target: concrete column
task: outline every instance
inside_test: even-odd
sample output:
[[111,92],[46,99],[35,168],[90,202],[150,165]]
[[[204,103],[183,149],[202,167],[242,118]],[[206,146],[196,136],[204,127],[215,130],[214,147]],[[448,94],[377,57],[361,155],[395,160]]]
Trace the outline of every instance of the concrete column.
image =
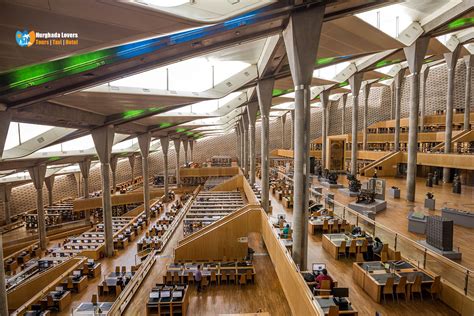
[[249,134],[249,121],[248,116],[249,115],[244,112],[242,116],[243,128],[244,149],[244,155],[243,159],[244,163],[244,175],[247,177],[249,174]]
[[238,166],[241,166],[241,142],[240,144],[241,140],[240,129],[237,124],[235,127],[236,138],[237,136],[236,148],[237,162]]
[[188,142],[189,142],[190,154],[190,161],[193,162],[194,158],[193,154],[194,142],[195,142],[194,139],[189,139]]
[[368,150],[368,111],[369,109],[368,104],[368,100],[370,92],[370,84],[367,83],[363,88],[362,90],[364,99],[363,116],[363,149],[364,151]]
[[328,130],[328,111],[329,95],[329,91],[324,91],[320,93],[320,98],[322,106],[322,122],[321,127],[322,125],[322,149],[321,153],[322,161],[322,165],[323,169],[328,168],[327,163],[327,158],[328,150],[327,146]]
[[395,79],[391,81],[390,88],[390,94],[391,102],[390,115],[390,119],[392,120],[394,119],[395,103]]
[[46,177],[44,182],[45,182],[47,188],[48,194],[48,205],[51,206],[53,205],[53,192],[55,176],[54,175],[50,175],[52,176]]
[[102,202],[105,237],[105,253],[107,257],[112,257],[114,252],[113,235],[112,210],[110,180],[110,166],[111,154],[114,137],[114,127],[111,125],[107,125],[91,131],[96,150],[101,164],[102,194]]
[[164,189],[165,201],[167,201],[168,193],[169,193],[168,168],[168,157],[169,141],[169,137],[167,136],[163,136],[165,137],[160,137],[160,142],[163,153],[164,167]]
[[422,101],[420,113],[420,117],[419,128],[420,132],[423,132],[424,128],[425,113],[426,105],[426,83],[429,72],[429,68],[425,63],[422,67],[421,74],[422,85],[421,96]]
[[250,170],[250,184],[253,185],[255,184],[256,170],[256,150],[255,146],[256,140],[255,127],[258,108],[258,102],[252,102],[247,105],[247,110],[249,125],[249,136],[250,144],[249,148]]
[[8,306],[6,287],[6,286],[5,279],[6,281],[4,265],[3,248],[3,241],[2,234],[0,234],[0,314],[3,315],[9,315]]
[[130,166],[131,168],[131,177],[132,183],[133,183],[135,175],[134,176],[135,164],[135,156],[133,153],[132,155],[128,157]]
[[83,177],[83,186],[84,190],[83,194],[84,198],[89,198],[89,175],[90,171],[91,161],[89,158],[87,158],[83,161],[79,162],[79,165],[82,177]]
[[28,169],[31,178],[34,186],[36,190],[37,198],[37,213],[38,227],[39,243],[41,250],[47,250],[47,242],[46,227],[44,210],[43,195],[43,185],[45,177],[46,171],[46,165],[42,164],[43,165],[38,165]]
[[273,77],[268,79],[260,80],[257,84],[257,91],[259,106],[261,117],[261,162],[262,196],[262,206],[265,212],[269,213],[269,167],[270,169],[269,160],[269,118],[270,108],[272,104],[272,93],[274,85],[274,81]]
[[149,152],[150,148],[151,136],[150,132],[142,134],[137,137],[142,158],[142,174],[143,178],[144,210],[147,219],[151,218],[150,217],[150,203],[149,180],[149,168],[148,164]]
[[117,185],[116,180],[116,172],[118,160],[118,155],[113,155],[110,161],[110,166],[112,174],[112,190],[114,194],[116,193],[116,189]]
[[[450,153],[452,148],[451,149],[452,134],[453,116],[454,94],[454,85],[456,64],[459,56],[460,46],[458,46],[454,52],[444,54],[446,62],[448,72],[447,93],[446,116],[446,121],[444,153]],[[443,168],[443,182],[450,182],[450,168]]]
[[346,132],[346,118],[345,120],[346,114],[346,110],[347,94],[345,93],[341,95],[342,103],[342,119],[341,134],[345,134]]
[[358,100],[359,94],[362,78],[362,73],[355,73],[349,80],[352,92],[353,99],[352,112],[352,121],[351,140],[352,144],[351,149],[351,174],[357,175],[357,170],[358,148],[358,110],[359,104]]
[[411,46],[403,48],[411,74],[410,106],[409,117],[408,151],[407,174],[407,200],[411,202],[415,202],[416,180],[417,156],[418,145],[417,147],[418,131],[418,118],[420,98],[419,90],[420,80],[420,72],[427,49],[429,41],[429,37],[419,37]]
[[400,129],[401,107],[401,87],[403,78],[405,73],[405,69],[401,69],[395,76],[394,78],[395,86],[395,114],[394,112],[395,119],[395,123],[394,146],[394,151],[399,151],[400,149]]
[[184,151],[184,155],[185,165],[189,164],[188,163],[188,140],[186,139],[182,139],[182,142]]
[[243,126],[242,117],[239,122],[238,126],[240,130],[240,166],[244,172],[245,165],[244,158],[245,153],[244,138],[244,130]]
[[294,172],[294,197],[293,220],[293,245],[292,256],[294,261],[302,270],[306,270],[307,260],[307,241],[308,218],[307,213],[309,197],[309,178],[310,172],[309,168],[310,120],[310,88],[314,62],[316,58],[325,7],[321,6],[315,6],[298,11],[294,11],[290,17],[289,22],[283,33],[284,40],[290,68],[295,88],[295,127]]
[[0,200],[3,204],[4,213],[6,225],[11,223],[11,192],[12,188],[11,184],[7,183],[8,184],[4,184],[0,185]]
[[285,149],[285,129],[286,117],[286,113],[280,117],[280,118],[282,126],[282,135],[281,142],[282,140],[281,147],[283,149]]
[[295,111],[293,110],[290,111],[292,121],[291,134],[291,150],[294,150],[294,135],[295,119]]
[[466,130],[470,130],[470,119],[471,97],[471,78],[472,68],[474,64],[474,55],[467,55],[469,56],[464,56],[464,58],[466,69],[466,75],[465,96],[465,101],[464,122],[463,129]]
[[180,168],[180,143],[181,143],[180,139],[173,139],[175,149],[176,153],[176,183],[177,187],[179,187],[181,183],[180,180],[180,176],[179,172]]

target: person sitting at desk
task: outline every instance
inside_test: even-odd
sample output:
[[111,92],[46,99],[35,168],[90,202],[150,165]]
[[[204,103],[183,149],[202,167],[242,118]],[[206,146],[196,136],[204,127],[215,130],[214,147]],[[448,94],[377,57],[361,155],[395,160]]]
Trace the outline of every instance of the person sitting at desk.
[[331,284],[331,288],[332,288],[333,280],[328,274],[327,269],[322,269],[321,273],[317,276],[315,280],[317,283],[316,288],[319,289],[321,285],[322,281],[327,280],[329,280]]
[[381,252],[383,248],[383,242],[377,237],[374,238],[373,251],[374,253],[380,255]]
[[288,238],[288,236],[290,232],[290,225],[288,224],[287,223],[283,229],[282,234],[283,239],[284,238]]

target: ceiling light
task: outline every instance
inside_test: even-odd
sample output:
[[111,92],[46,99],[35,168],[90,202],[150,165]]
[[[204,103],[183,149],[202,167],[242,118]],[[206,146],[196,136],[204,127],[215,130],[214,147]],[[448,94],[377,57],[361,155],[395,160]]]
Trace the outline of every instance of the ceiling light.
[[137,2],[148,5],[163,7],[174,7],[179,6],[184,4],[189,3],[189,0],[139,0],[141,1],[137,1]]

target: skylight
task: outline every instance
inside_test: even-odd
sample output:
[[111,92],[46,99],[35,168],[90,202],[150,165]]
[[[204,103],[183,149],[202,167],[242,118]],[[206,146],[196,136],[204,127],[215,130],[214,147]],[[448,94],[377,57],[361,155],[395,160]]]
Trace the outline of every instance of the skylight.
[[25,142],[53,128],[53,126],[42,125],[11,122],[9,128],[4,149],[7,150],[20,145]]
[[397,38],[399,34],[409,26],[413,21],[408,12],[409,8],[408,8],[402,4],[395,4],[372,10],[355,15],[364,21],[369,24],[379,29],[386,34],[394,38]]
[[137,138],[134,138],[120,142],[116,144],[112,147],[112,150],[117,150],[126,149],[131,147],[136,144],[137,144]]

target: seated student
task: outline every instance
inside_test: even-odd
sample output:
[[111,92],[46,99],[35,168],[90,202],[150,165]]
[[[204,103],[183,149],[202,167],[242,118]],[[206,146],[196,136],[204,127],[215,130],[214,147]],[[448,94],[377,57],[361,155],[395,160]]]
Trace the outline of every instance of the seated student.
[[380,255],[381,252],[383,248],[383,242],[377,237],[374,238],[373,251],[374,253]]
[[318,288],[319,289],[323,280],[329,280],[331,284],[331,289],[333,284],[333,280],[328,274],[327,269],[322,269],[321,273],[317,276],[315,280],[317,283],[316,288]]
[[355,227],[354,227],[351,233],[352,235],[356,237],[360,236],[362,232],[361,227],[357,226]]
[[282,232],[283,238],[287,238],[290,232],[290,225],[288,224],[286,224],[285,227],[284,227]]

